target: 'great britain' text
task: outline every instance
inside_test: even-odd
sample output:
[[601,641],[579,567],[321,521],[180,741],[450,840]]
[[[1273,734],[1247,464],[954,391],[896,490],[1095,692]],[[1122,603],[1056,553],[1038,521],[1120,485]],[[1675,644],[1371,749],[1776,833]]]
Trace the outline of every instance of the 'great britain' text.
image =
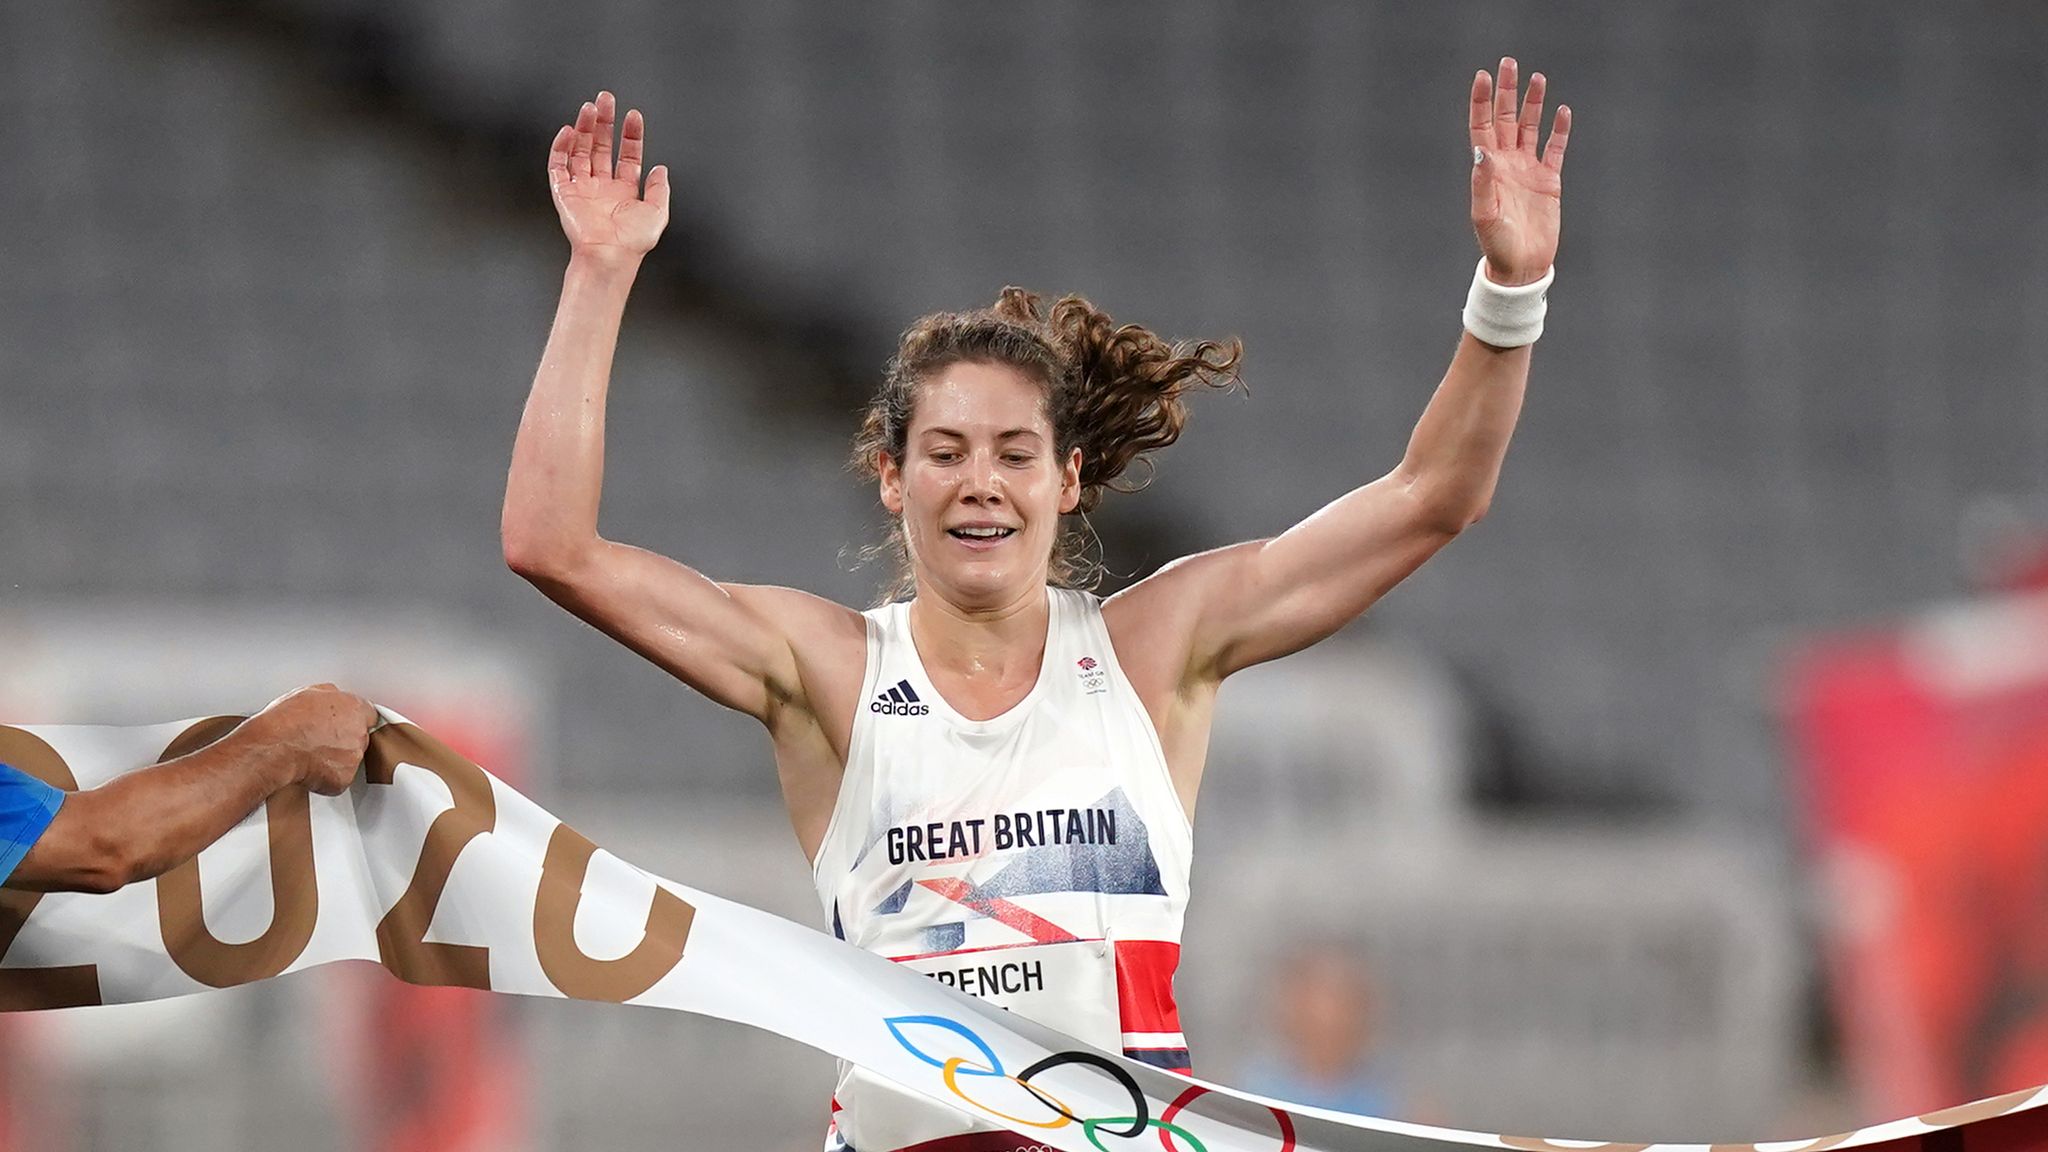
[[985,851],[1065,845],[1100,845],[1117,843],[1117,814],[1114,810],[1070,808],[995,814],[992,818],[930,822],[891,827],[886,834],[888,861],[893,866],[915,861],[928,862],[982,855]]

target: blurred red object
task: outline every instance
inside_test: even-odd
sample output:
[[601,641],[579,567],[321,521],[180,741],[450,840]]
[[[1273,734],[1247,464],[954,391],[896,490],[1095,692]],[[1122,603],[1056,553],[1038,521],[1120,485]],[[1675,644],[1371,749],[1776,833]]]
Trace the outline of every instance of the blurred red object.
[[1797,753],[1810,789],[1810,829],[1826,883],[1829,966],[1850,1071],[1871,1114],[1918,1113],[2048,1082],[2048,596],[2033,592],[1939,610],[1892,631],[1818,642],[1796,665],[1788,687]]
[[2014,592],[2048,592],[2048,538],[2042,538],[2021,546],[2015,546],[2002,561],[1996,576],[1999,586]]

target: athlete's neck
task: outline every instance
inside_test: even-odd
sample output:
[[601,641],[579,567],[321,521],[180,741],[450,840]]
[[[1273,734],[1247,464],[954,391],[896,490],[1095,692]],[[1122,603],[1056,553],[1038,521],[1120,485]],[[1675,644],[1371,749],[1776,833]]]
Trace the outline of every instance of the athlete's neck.
[[1035,680],[1041,665],[1047,636],[1050,601],[1047,587],[1039,584],[1006,604],[965,609],[922,587],[909,606],[910,630],[920,658],[929,672],[949,674],[966,680],[1004,684]]

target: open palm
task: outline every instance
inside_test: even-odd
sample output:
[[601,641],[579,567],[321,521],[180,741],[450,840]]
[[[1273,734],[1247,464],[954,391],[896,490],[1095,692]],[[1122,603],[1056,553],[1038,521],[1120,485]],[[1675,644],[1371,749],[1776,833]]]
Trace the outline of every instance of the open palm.
[[573,250],[591,254],[637,258],[653,247],[668,221],[670,189],[666,166],[656,165],[647,175],[644,199],[641,186],[645,123],[638,109],[626,112],[615,161],[612,148],[617,103],[611,92],[600,92],[594,102],[584,102],[574,124],[561,127],[553,141],[548,160],[548,177],[555,207]]
[[1539,153],[1538,146],[1546,82],[1542,73],[1533,73],[1517,114],[1517,64],[1513,58],[1502,58],[1497,86],[1485,71],[1477,72],[1471,90],[1469,125],[1473,155],[1471,220],[1488,265],[1488,277],[1504,285],[1531,283],[1540,278],[1553,262],[1559,245],[1561,170],[1571,126],[1571,109],[1560,105],[1555,114],[1549,139]]

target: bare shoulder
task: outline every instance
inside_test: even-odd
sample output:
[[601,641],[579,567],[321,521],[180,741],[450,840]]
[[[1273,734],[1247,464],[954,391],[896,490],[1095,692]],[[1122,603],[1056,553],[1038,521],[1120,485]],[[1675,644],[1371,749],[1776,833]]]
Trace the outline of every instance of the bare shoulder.
[[861,612],[816,594],[784,586],[720,583],[729,596],[759,619],[773,622],[789,643],[805,693],[822,722],[843,712],[849,714],[864,673],[866,656],[866,621]]
[[818,627],[837,632],[849,632],[857,637],[864,637],[865,631],[862,614],[856,610],[810,592],[783,586],[720,582],[720,586],[736,601],[753,611],[785,623],[793,633],[804,627]]
[[1203,621],[1228,599],[1233,586],[1251,578],[1249,561],[1265,541],[1250,541],[1181,558],[1109,599],[1103,605],[1104,621],[1119,663],[1151,719],[1184,810],[1192,817],[1207,756],[1207,741],[1220,678],[1214,672],[1215,662],[1198,650]]
[[1150,696],[1153,691],[1176,693],[1184,689],[1191,670],[1195,632],[1205,610],[1219,589],[1242,577],[1247,561],[1265,541],[1253,540],[1181,557],[1103,602],[1103,616],[1121,664],[1142,695]]
[[862,612],[810,592],[782,586],[721,583],[721,587],[738,603],[757,616],[776,623],[800,658],[807,652],[826,660],[849,652],[864,662],[866,626]]

